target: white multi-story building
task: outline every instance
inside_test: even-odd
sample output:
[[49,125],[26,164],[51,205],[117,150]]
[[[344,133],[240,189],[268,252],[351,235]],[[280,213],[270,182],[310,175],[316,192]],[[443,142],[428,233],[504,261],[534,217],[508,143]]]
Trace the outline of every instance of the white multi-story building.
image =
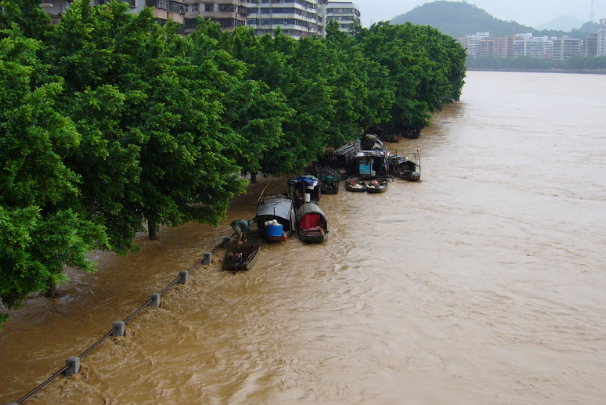
[[489,36],[489,32],[479,32],[474,35],[469,35],[459,39],[459,41],[466,50],[467,55],[471,57],[475,57],[479,56],[480,50],[480,42],[487,39]]
[[245,0],[185,0],[185,5],[184,20],[183,24],[185,33],[192,32],[196,27],[198,18],[208,19],[219,24],[222,30],[232,32],[236,27],[245,26],[249,13],[249,3]]
[[597,56],[606,56],[606,19],[601,19],[600,24],[597,35],[598,35],[597,42]]
[[567,36],[563,36],[562,38],[554,39],[553,42],[553,50],[552,59],[555,61],[565,61],[569,59],[574,56],[581,56],[583,52],[583,40],[571,38]]
[[541,59],[545,58],[550,59],[553,53],[553,40],[546,36],[542,37],[533,37],[532,33],[528,33],[524,34],[520,34],[516,35],[516,39],[514,41],[514,57],[525,56],[529,56],[533,58]]
[[355,3],[346,1],[331,1],[329,0],[326,9],[326,19],[327,23],[333,20],[339,22],[339,30],[346,32],[351,31],[354,25],[361,25],[361,14],[359,9]]
[[[123,3],[127,3],[130,7],[131,13],[138,13],[146,7],[152,7],[154,17],[161,21],[165,21],[169,19],[181,24],[184,22],[184,15],[188,6],[184,4],[184,0],[119,0]],[[57,24],[62,16],[67,12],[73,0],[52,0],[52,2],[45,2],[40,4],[40,7],[44,9],[51,17],[54,24]],[[99,6],[110,2],[110,0],[90,0],[92,6]]]
[[325,37],[326,13],[327,0],[255,0],[259,2],[255,6],[249,5],[249,13],[246,25],[256,30],[256,35],[273,34],[276,28],[280,27],[284,34],[295,38],[299,38],[314,35],[320,37]]

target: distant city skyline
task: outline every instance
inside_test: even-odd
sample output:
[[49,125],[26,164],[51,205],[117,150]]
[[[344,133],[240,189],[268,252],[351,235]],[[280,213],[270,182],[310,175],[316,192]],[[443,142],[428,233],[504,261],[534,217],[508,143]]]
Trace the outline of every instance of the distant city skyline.
[[[506,21],[513,20],[521,24],[534,27],[548,23],[562,16],[570,15],[584,22],[589,21],[591,10],[591,0],[471,0],[466,3],[473,4],[489,13],[494,17]],[[354,0],[360,9],[362,16],[362,23],[366,28],[372,23],[383,21],[388,21],[397,16],[405,13],[416,7],[432,1],[422,0]],[[594,0],[595,23],[606,16],[606,0]]]

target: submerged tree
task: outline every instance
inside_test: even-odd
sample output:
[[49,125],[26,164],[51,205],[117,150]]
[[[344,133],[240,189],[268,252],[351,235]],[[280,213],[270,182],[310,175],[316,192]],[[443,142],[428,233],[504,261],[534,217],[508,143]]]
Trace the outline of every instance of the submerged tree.
[[90,271],[94,268],[85,255],[95,247],[105,247],[105,238],[102,228],[82,218],[73,208],[79,205],[77,190],[81,178],[63,163],[63,152],[79,147],[80,137],[71,121],[56,110],[55,100],[62,91],[60,80],[34,87],[31,83],[34,70],[43,68],[36,56],[39,46],[38,42],[24,37],[17,28],[9,36],[0,41],[0,160],[2,167],[0,174],[0,299],[6,308],[17,308],[30,293],[46,289],[66,279],[63,273],[64,265]]

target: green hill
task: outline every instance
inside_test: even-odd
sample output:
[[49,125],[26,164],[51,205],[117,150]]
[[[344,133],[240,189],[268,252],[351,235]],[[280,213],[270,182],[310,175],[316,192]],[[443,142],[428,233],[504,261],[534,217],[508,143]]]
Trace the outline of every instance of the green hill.
[[408,12],[392,19],[390,24],[401,24],[407,22],[420,25],[430,25],[444,33],[458,38],[478,32],[489,32],[492,37],[500,37],[522,33],[531,33],[538,35],[560,36],[568,33],[561,31],[539,31],[531,27],[525,26],[513,21],[506,21],[500,20],[474,5],[464,2],[437,1],[418,6]]

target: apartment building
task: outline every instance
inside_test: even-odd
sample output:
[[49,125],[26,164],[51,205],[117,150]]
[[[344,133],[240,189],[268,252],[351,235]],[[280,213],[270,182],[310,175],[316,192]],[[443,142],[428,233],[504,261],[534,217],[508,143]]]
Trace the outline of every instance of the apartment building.
[[584,39],[583,46],[583,56],[587,57],[596,56],[597,54],[597,49],[598,35],[596,34],[592,34]]
[[553,39],[553,48],[552,59],[555,61],[565,61],[569,59],[574,56],[581,56],[583,53],[583,40],[571,38],[567,36],[563,36],[562,38]]
[[514,40],[514,57],[525,56],[540,59],[551,59],[553,52],[553,40],[546,36],[542,37],[533,37],[532,33],[527,33],[525,34],[518,34]]
[[600,25],[597,34],[597,56],[606,56],[606,19],[601,19],[600,21]]
[[479,56],[480,50],[480,41],[485,40],[489,38],[489,32],[479,32],[474,35],[470,35],[459,39],[459,41],[466,50],[467,55],[474,58]]
[[503,37],[494,39],[493,52],[493,57],[503,58],[514,57],[514,43],[515,35],[511,36]]
[[[181,24],[184,22],[184,15],[187,9],[187,5],[185,5],[184,0],[122,0],[121,2],[128,4],[132,13],[138,13],[146,7],[152,7],[154,17],[161,22],[165,22],[169,19]],[[73,0],[52,0],[52,2],[41,3],[40,7],[46,11],[51,17],[53,24],[58,24],[59,20],[68,10]],[[110,0],[91,0],[92,6],[97,6],[109,3]]]
[[325,37],[326,11],[328,0],[253,0],[259,2],[249,6],[249,13],[246,25],[254,29],[257,35],[273,34],[277,27],[281,27],[282,32],[287,35],[298,39],[304,37],[314,35],[320,37]]
[[219,24],[222,30],[232,32],[238,27],[245,26],[249,15],[249,3],[245,0],[185,0],[184,27],[184,33],[192,32],[196,27],[199,17],[210,20]]
[[339,1],[328,1],[326,9],[326,19],[327,23],[333,20],[339,22],[339,31],[348,32],[352,30],[354,25],[361,25],[361,13],[357,5],[353,2]]
[[494,53],[494,44],[495,40],[493,39],[488,38],[486,39],[480,40],[478,48],[478,57],[489,56],[493,57]]

